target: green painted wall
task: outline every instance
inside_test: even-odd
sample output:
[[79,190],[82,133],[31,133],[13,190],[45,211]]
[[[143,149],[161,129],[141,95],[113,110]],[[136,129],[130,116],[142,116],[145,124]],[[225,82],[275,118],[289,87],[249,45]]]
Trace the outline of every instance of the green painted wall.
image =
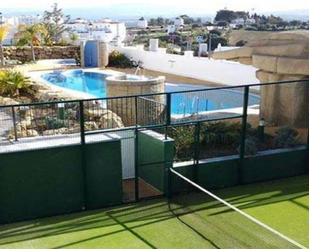
[[18,220],[22,220],[82,210],[83,205],[82,170],[80,146],[72,146],[70,147],[62,147],[14,153],[0,154],[0,223],[5,223]]
[[198,183],[202,186],[206,188],[213,189],[228,187],[237,185],[239,180],[239,158],[231,159],[224,161],[211,161],[207,163],[200,164],[198,168]]
[[[83,210],[84,206],[90,209],[103,207],[121,203],[122,201],[122,180],[121,149],[119,140],[85,145],[85,157],[83,161],[82,146],[78,145],[72,146],[68,146],[13,153],[0,154],[0,223],[8,223],[10,222],[60,214]],[[84,195],[84,181],[86,178],[86,183],[87,195]],[[82,162],[85,162],[84,167]]]
[[304,174],[306,171],[306,167],[308,167],[307,155],[308,151],[305,149],[298,149],[282,152],[274,153],[266,155],[261,155],[254,157],[249,157],[244,160],[244,164],[242,168],[242,177],[243,183],[249,183],[269,180],[288,177]]
[[103,143],[87,144],[86,149],[86,160],[87,198],[87,208],[90,209],[99,208],[107,206],[116,205],[122,203],[122,174],[121,151],[121,147],[120,140],[115,140],[117,141],[112,141]]
[[[301,175],[307,172],[309,167],[308,162],[308,151],[304,148],[299,148],[299,149],[280,151],[274,152],[247,158],[244,159],[242,164],[240,164],[240,159],[236,158],[230,159],[226,159],[222,158],[215,161],[210,160],[205,163],[199,164],[197,168],[197,183],[206,188],[212,189],[216,189],[238,185],[283,178]],[[188,165],[175,168],[177,171],[190,179],[194,179],[194,165]],[[178,179],[178,177],[172,176],[172,186],[173,192],[179,192],[187,189],[187,185],[183,181]]]
[[167,187],[167,174],[165,174],[165,168],[171,165],[173,160],[174,154],[174,141],[169,139],[167,140],[163,140],[144,132],[140,132],[138,136],[138,174],[140,178],[141,178],[162,192],[165,192]]

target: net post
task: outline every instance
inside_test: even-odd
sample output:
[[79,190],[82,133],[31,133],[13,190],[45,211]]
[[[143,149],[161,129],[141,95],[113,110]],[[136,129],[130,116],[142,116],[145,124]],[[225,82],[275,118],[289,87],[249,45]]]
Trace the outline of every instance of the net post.
[[[308,128],[307,131],[308,129],[307,140],[307,161],[306,165],[309,165],[309,126]],[[306,167],[305,165],[305,172],[309,173],[309,167],[308,166]]]
[[243,101],[242,123],[241,133],[240,150],[239,149],[240,165],[238,170],[238,174],[239,182],[242,183],[242,178],[243,180],[242,174],[243,162],[245,155],[246,134],[247,128],[248,107],[249,95],[249,86],[245,86],[244,90]]
[[165,162],[165,169],[166,185],[166,196],[168,199],[172,198],[172,181],[171,170],[170,170],[172,167],[172,163],[168,162]]

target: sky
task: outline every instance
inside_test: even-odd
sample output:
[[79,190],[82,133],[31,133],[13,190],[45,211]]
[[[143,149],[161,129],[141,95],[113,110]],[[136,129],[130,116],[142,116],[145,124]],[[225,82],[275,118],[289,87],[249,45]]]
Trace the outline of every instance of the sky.
[[237,10],[254,11],[259,13],[263,12],[304,10],[308,10],[308,18],[309,16],[309,0],[231,0],[156,0],[0,0],[0,12],[4,9],[12,9],[21,11],[34,9],[37,10],[44,10],[49,8],[56,1],[63,9],[90,8],[99,7],[103,9],[110,9],[114,11],[119,7],[122,11],[127,8],[129,14],[133,14],[142,15],[143,13],[148,14],[153,10],[153,12],[160,12],[161,9],[163,13],[170,11],[183,11],[183,13],[209,14],[213,14],[218,10],[227,7],[228,9]]

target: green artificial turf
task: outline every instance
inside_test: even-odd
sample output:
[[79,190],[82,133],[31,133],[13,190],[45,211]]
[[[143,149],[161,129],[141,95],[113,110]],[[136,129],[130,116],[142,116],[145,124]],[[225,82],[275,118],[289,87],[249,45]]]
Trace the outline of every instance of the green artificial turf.
[[[175,196],[169,208],[166,199],[157,199],[114,208],[41,219],[7,225],[0,227],[0,248],[37,248],[41,249],[46,248],[105,248],[109,249],[134,248],[175,248],[179,249],[214,248],[294,248],[290,244],[256,225],[204,195],[199,193],[192,193],[188,195]],[[309,247],[309,175],[277,181],[243,186],[216,191],[217,195],[226,199],[243,210],[295,240]]]

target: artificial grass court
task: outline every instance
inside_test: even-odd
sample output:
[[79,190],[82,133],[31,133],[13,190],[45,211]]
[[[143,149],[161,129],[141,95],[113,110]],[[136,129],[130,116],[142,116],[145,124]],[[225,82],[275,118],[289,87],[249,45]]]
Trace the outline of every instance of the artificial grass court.
[[[105,248],[109,249],[118,248],[175,248],[179,249],[200,248],[296,248],[288,242],[253,224],[236,212],[232,211],[201,193],[197,192],[193,194],[175,196],[169,206],[165,198],[156,199],[108,209],[54,217],[0,226],[0,248],[80,248],[84,249],[91,248]],[[268,225],[294,240],[309,248],[309,175],[269,182],[248,185],[215,191],[217,195]]]

